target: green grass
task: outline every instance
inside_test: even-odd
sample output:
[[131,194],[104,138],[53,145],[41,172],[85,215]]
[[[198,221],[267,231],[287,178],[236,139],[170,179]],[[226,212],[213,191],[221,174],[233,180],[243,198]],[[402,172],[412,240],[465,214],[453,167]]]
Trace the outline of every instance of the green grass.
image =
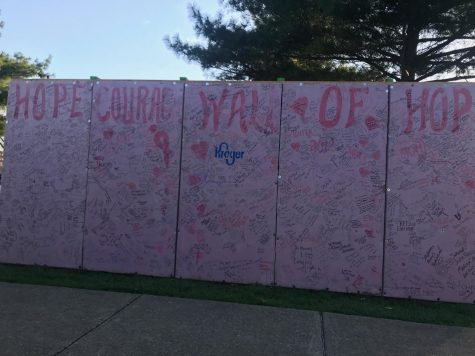
[[310,310],[393,319],[448,325],[475,327],[475,305],[438,302],[430,302],[338,293],[276,287],[268,287],[256,285],[242,285],[164,278],[96,272],[32,266],[24,266],[0,264],[0,281],[8,282],[23,283],[134,293],[212,300]]

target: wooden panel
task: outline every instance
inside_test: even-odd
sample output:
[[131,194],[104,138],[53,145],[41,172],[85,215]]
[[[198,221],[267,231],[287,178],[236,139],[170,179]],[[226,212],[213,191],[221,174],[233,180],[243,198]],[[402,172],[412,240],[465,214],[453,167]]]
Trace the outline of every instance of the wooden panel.
[[436,300],[467,302],[475,302],[475,113],[473,100],[475,89],[472,84],[397,84],[391,91],[391,108],[389,146],[387,231],[385,277],[385,296],[407,297]]
[[276,262],[276,281],[277,285],[316,289],[327,289],[335,291],[381,293],[384,205],[385,155],[387,110],[387,86],[383,84],[371,84],[295,83],[284,85],[280,165],[280,175]]
[[267,284],[273,282],[276,185],[278,150],[281,85],[256,83],[214,83],[210,85],[203,83],[191,83],[186,87],[185,94],[183,157],[182,163],[177,264],[177,277],[246,283],[257,282]]
[[98,81],[94,87],[94,102],[92,114],[91,141],[89,160],[87,219],[87,231],[84,249],[84,263],[86,269],[164,276],[173,275],[175,250],[181,129],[183,94],[183,84],[170,82],[140,81]]
[[87,81],[62,81],[36,80],[34,81],[13,81],[9,88],[5,154],[5,164],[3,172],[0,199],[0,261],[21,264],[36,264],[61,267],[80,267],[82,245],[85,202],[88,135],[91,99],[91,83]]

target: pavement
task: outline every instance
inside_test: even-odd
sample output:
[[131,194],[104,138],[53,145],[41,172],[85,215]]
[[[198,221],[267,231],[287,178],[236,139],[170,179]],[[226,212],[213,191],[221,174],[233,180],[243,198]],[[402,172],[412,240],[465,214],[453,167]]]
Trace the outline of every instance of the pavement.
[[0,355],[238,355],[405,355],[475,355],[475,329],[434,325],[300,310],[145,295],[20,284],[0,283]]

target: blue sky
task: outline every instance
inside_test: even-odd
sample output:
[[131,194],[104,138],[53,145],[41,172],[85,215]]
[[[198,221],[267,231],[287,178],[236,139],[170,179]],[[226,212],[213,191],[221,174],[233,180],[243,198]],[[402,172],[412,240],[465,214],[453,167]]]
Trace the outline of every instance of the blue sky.
[[[208,79],[199,66],[179,58],[167,48],[163,40],[164,36],[179,33],[182,39],[196,40],[189,16],[188,6],[191,0],[40,0],[0,0],[1,19],[6,23],[0,38],[0,50],[8,53],[21,52],[30,57],[42,59],[52,55],[50,70],[58,78],[88,78],[92,75],[105,79],[177,79],[183,75],[191,80]],[[201,0],[195,2],[203,12],[214,15],[219,9],[219,0]]]

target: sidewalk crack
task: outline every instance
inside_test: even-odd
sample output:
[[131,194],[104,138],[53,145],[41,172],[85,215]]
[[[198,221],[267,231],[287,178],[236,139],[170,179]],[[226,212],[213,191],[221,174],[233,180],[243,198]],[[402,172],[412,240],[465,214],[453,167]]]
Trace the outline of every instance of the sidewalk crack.
[[324,318],[323,314],[324,313],[320,312],[321,330],[321,336],[322,346],[323,356],[326,356],[327,354],[326,350],[325,335]]
[[114,312],[108,317],[100,322],[95,326],[84,333],[74,340],[69,344],[59,351],[53,354],[53,356],[55,356],[59,355],[86,336],[105,324],[116,316],[128,307],[137,301],[143,295],[139,295],[128,302],[123,306]]

